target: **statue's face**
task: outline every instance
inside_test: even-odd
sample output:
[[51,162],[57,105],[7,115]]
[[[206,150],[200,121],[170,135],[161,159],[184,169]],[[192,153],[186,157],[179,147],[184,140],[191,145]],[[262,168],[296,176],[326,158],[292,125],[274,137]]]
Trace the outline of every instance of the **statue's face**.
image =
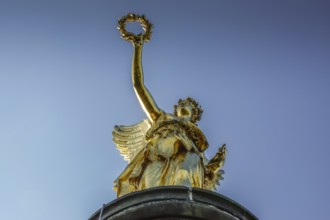
[[178,118],[179,117],[185,119],[183,120],[191,121],[192,117],[193,110],[191,105],[185,105],[183,106],[178,106],[177,111]]

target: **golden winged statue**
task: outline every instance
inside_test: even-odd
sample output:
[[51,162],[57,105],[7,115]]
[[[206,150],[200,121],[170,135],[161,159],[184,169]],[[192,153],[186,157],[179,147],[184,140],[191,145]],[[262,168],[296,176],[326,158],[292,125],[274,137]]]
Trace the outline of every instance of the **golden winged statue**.
[[[147,118],[134,125],[128,126],[115,126],[113,133],[113,140],[124,159],[128,161],[128,165],[115,181],[114,188],[118,197],[135,191],[158,186],[180,185],[190,187],[196,187],[210,190],[214,190],[217,184],[218,186],[224,172],[220,169],[224,164],[226,153],[226,149],[225,144],[220,148],[214,157],[210,160],[206,158],[204,152],[208,147],[208,143],[205,136],[198,127],[197,123],[200,119],[203,111],[200,105],[193,99],[189,97],[185,100],[180,99],[177,105],[174,106],[174,114],[167,113],[160,109],[144,84],[144,77],[142,67],[142,48],[144,43],[150,40],[152,25],[144,16],[136,15],[131,13],[119,19],[119,30],[123,38],[133,44],[134,50],[132,64],[132,82],[134,90]],[[126,31],[125,26],[125,22],[140,22],[145,32],[137,35]]]

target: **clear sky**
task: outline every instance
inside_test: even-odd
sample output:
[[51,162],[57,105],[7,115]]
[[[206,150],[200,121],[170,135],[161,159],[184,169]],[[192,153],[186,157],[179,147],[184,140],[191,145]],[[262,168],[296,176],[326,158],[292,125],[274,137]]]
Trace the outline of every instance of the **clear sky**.
[[198,100],[205,110],[199,125],[211,144],[206,156],[211,157],[223,143],[227,143],[228,153],[225,167],[225,177],[217,191],[241,204],[261,219],[273,220],[282,219],[326,219],[330,208],[330,161],[330,3],[322,0],[280,0],[272,1],[220,0],[206,1],[170,0],[164,1],[92,0],[0,0],[0,219],[12,220],[70,219],[75,220],[86,219],[104,204],[115,199],[115,193],[112,189],[113,182],[126,165],[113,144],[111,132],[115,124],[131,125],[138,122],[146,117],[141,109],[133,91],[130,77],[132,46],[121,39],[116,27],[118,18],[130,12],[145,14],[155,25],[152,40],[144,46],[143,60],[146,84],[160,107],[167,112],[172,112],[172,107],[178,99],[190,96]]

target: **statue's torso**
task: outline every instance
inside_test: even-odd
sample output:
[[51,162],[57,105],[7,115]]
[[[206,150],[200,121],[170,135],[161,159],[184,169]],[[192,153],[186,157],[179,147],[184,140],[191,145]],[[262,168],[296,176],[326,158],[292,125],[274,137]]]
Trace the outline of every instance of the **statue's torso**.
[[[179,134],[185,132],[181,127],[176,124],[167,124],[160,126],[154,134],[153,138],[150,141],[149,148],[150,154],[149,159],[153,161],[157,159],[168,159],[175,156],[184,150],[184,144],[182,138],[180,138]],[[163,124],[163,122],[172,121],[180,121],[179,117],[169,114],[164,114],[157,122],[157,124]],[[187,147],[185,150],[186,152],[191,147]]]

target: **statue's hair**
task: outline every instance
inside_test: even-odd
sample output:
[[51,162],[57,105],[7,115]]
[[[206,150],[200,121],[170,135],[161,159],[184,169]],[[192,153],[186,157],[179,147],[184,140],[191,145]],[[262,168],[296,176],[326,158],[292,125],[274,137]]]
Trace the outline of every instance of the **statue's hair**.
[[177,112],[178,107],[191,106],[192,106],[192,113],[191,122],[196,123],[201,120],[201,116],[203,112],[203,110],[197,101],[190,97],[187,97],[187,98],[183,100],[181,99],[179,100],[177,105],[174,105],[174,115],[178,117]]

